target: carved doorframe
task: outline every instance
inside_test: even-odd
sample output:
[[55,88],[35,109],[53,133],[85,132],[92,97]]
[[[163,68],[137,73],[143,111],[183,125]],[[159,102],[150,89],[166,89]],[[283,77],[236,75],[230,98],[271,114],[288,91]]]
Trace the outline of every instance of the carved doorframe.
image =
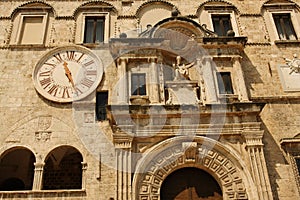
[[160,143],[147,151],[137,164],[136,171],[133,180],[133,199],[144,200],[160,200],[160,189],[162,184],[166,177],[176,170],[181,168],[190,167],[195,167],[204,170],[214,177],[219,184],[222,190],[224,200],[231,199],[254,199],[256,188],[249,171],[239,155],[232,149],[214,140],[200,136],[197,136],[193,138],[182,136],[171,138]]

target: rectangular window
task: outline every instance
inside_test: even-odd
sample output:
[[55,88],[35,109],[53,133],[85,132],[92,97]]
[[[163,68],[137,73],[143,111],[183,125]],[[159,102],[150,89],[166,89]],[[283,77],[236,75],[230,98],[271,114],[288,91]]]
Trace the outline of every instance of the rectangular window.
[[85,28],[84,43],[96,43],[103,42],[104,40],[104,25],[105,19],[106,18],[97,16],[98,17],[86,17],[85,22]]
[[99,121],[106,120],[107,118],[107,116],[106,107],[108,103],[108,92],[97,92],[96,99],[96,116],[97,120],[101,120]]
[[44,36],[44,22],[43,24],[44,17],[42,16],[25,16],[21,19],[23,19],[20,36],[20,44],[43,44]]
[[137,74],[132,74],[131,79],[131,95],[146,95],[146,74],[144,73],[135,73]]
[[232,27],[230,19],[230,15],[212,15],[212,20],[215,34],[216,32],[218,36],[226,36],[228,31],[228,30],[232,30]]
[[277,31],[278,35],[280,40],[297,40],[296,34],[293,27],[290,15],[289,13],[284,13],[286,14],[273,14],[273,17]]
[[217,78],[219,91],[220,94],[232,94],[234,93],[233,90],[231,78],[230,72],[221,72],[217,74]]

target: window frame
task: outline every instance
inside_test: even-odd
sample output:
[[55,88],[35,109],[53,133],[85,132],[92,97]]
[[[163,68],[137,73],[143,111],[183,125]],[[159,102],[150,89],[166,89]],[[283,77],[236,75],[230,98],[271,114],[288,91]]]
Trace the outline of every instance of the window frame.
[[[300,29],[300,24],[298,19],[300,15],[296,12],[296,8],[294,4],[287,4],[284,6],[277,4],[265,4],[264,6],[263,4],[264,9],[263,11],[263,15],[265,22],[270,38],[270,42],[273,44],[276,43],[274,44],[287,43],[285,42],[291,43],[295,42],[299,43]],[[273,14],[290,14],[290,18],[297,40],[281,40],[277,31],[276,25],[274,20],[273,18]]]
[[[147,73],[143,73],[139,72],[140,73],[133,72],[132,74],[131,72],[130,79],[130,96],[147,96]],[[144,93],[142,94],[133,94],[134,92],[134,91],[138,90],[139,90],[140,87],[136,89],[133,91],[133,84],[132,85],[133,81],[133,76],[136,76],[134,75],[139,76],[143,76],[144,78],[143,77],[144,81],[143,87],[144,89]]]
[[[216,76],[217,78],[216,77],[218,91],[218,95],[233,95],[235,94],[233,84],[232,73],[229,71],[219,71],[221,72],[216,72]],[[225,85],[228,85],[224,83],[224,76],[223,78],[222,74],[225,75],[229,74],[230,81],[229,88],[230,86],[229,91],[230,89],[231,93],[227,93],[227,90]],[[223,87],[224,93],[220,93],[222,92],[220,86],[222,84],[224,88]],[[222,79],[223,84],[220,82]]]
[[[85,43],[85,32],[86,22],[86,18],[90,18],[95,17],[104,18],[104,29],[103,33],[104,35],[103,42],[99,42],[102,43],[108,43],[109,39],[110,31],[110,13],[108,12],[82,12],[80,17],[78,21],[77,19],[77,24],[79,27],[81,26],[81,28],[77,30],[81,32],[79,34],[78,31],[76,35],[80,35],[79,41],[77,38],[77,43],[86,44],[98,44],[96,43]],[[81,25],[80,24],[81,22]]]
[[[211,14],[211,18],[213,26],[213,27],[214,32],[219,36],[217,37],[227,36],[227,31],[229,30],[233,30],[231,19],[231,18],[230,14],[218,14],[214,13],[216,14]],[[229,24],[231,29],[229,29],[226,31],[225,32],[225,27],[223,23],[222,24],[223,20],[222,19],[218,20],[220,27],[222,30],[222,35],[219,35],[216,31],[215,25],[214,21],[216,21],[213,19],[217,17],[221,18],[226,17],[228,17]]]
[[[84,35],[83,43],[88,44],[102,43],[104,42],[105,28],[105,17],[101,16],[86,16],[85,18]],[[91,19],[93,20],[93,29],[92,33],[93,39],[92,37],[92,42],[87,42],[87,28],[88,30],[87,24],[87,20],[88,20]],[[102,21],[102,26],[103,26],[101,31],[102,33],[101,41],[98,41],[96,40],[97,36],[97,22],[100,18]]]
[[[279,40],[285,40],[283,41],[290,40],[288,41],[294,40],[298,40],[297,34],[296,34],[293,22],[292,21],[291,13],[272,13],[273,20],[277,34]],[[295,39],[290,39],[290,37],[287,32],[286,27],[287,29],[285,22],[283,21],[283,17],[287,17],[288,21],[290,27],[289,27],[293,33],[292,34],[294,35]],[[284,38],[281,38],[275,18],[275,17],[279,17],[279,18],[280,28],[281,28],[283,33],[284,33]],[[282,16],[280,17],[278,16]]]
[[[44,45],[45,43],[46,33],[48,22],[49,14],[46,12],[30,12],[32,13],[25,12],[21,12],[19,18],[19,22],[16,23],[16,24],[18,27],[16,36],[15,41],[14,43],[18,45]],[[40,43],[24,44],[22,44],[23,28],[25,24],[24,23],[26,17],[41,17],[43,18],[42,23],[42,34],[43,32],[42,40]]]
[[204,6],[204,10],[200,13],[199,17],[198,17],[200,24],[206,24],[208,29],[214,31],[213,21],[212,19],[212,15],[229,15],[230,17],[231,27],[235,34],[235,37],[241,36],[240,35],[237,18],[238,16],[236,12],[235,13],[235,8],[232,6],[227,6],[229,5],[225,6]]

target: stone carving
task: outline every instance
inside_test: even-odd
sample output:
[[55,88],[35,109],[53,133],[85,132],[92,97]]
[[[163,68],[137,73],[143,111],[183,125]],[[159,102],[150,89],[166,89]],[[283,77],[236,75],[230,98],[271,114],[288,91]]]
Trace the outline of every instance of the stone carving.
[[296,73],[300,73],[300,60],[295,53],[293,56],[293,59],[291,59],[285,58],[286,63],[289,67],[291,71],[290,72],[289,74]]
[[197,143],[195,142],[183,142],[182,144],[182,148],[184,152],[185,150],[185,158],[186,162],[194,162],[196,158],[197,152],[198,154]]
[[190,63],[186,65],[185,64],[181,64],[181,58],[182,57],[178,56],[176,58],[176,66],[174,63],[173,66],[175,69],[175,76],[174,80],[181,80],[183,75],[184,78],[189,80],[189,73],[188,69],[194,66],[194,62]]
[[40,116],[38,119],[38,124],[37,131],[35,133],[35,140],[37,141],[41,141],[45,142],[50,140],[51,139],[52,131],[49,130],[50,126],[51,128],[52,120],[52,116]]
[[87,112],[85,113],[84,114],[84,122],[87,123],[94,123],[95,119],[94,117],[94,113],[92,112]]
[[52,116],[40,116],[38,119],[38,131],[44,131],[49,129],[52,123]]
[[[175,169],[191,164],[191,161],[196,166],[198,165],[203,167],[214,173],[220,181],[220,185],[223,189],[223,196],[227,199],[248,199],[245,187],[238,169],[234,165],[226,156],[217,151],[213,149],[206,148],[204,145],[200,145],[196,142],[187,142],[180,145],[174,146],[163,152],[153,159],[148,165],[146,173],[141,177],[141,181],[138,187],[138,199],[159,199],[159,189],[162,184],[164,179]],[[187,157],[195,159],[191,160],[187,159]]]
[[47,131],[39,131],[35,132],[35,138],[37,141],[41,141],[45,142],[50,140],[52,133],[53,132]]

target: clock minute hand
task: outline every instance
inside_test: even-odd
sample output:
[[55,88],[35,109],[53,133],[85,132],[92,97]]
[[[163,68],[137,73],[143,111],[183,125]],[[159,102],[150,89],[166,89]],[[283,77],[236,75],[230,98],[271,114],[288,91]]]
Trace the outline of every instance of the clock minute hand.
[[69,80],[70,83],[71,81],[71,83],[74,89],[74,87],[75,87],[71,72],[67,66],[68,66],[68,63],[64,62],[63,64],[65,72],[65,74]]

